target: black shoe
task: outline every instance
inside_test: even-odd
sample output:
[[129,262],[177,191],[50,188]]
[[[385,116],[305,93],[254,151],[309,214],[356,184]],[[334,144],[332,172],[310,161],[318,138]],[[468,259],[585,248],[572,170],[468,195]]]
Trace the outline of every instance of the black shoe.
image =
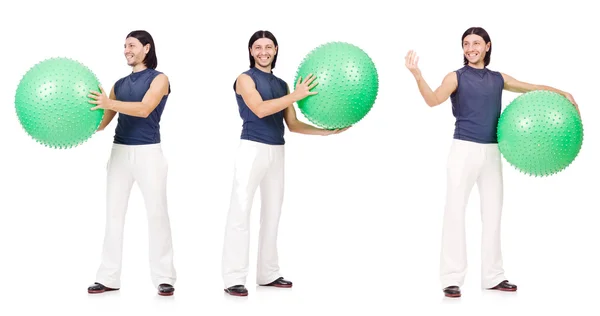
[[453,297],[451,298],[461,297],[461,292],[459,287],[457,286],[449,286],[445,288],[444,287],[443,291],[446,297]]
[[106,287],[102,284],[95,282],[94,284],[88,287],[88,293],[92,294],[96,294],[103,293],[107,291],[113,291],[120,290],[117,288],[112,288]]
[[174,291],[175,290],[173,286],[169,284],[163,284],[165,283],[158,285],[158,294],[162,296],[169,296],[173,295]]
[[279,278],[272,282],[268,284],[260,285],[263,286],[271,286],[283,288],[291,288],[292,286],[292,282],[290,281],[285,280],[283,277],[279,277]]
[[235,285],[223,290],[227,293],[234,296],[247,296],[248,294],[248,292],[244,285]]
[[517,290],[517,286],[508,282],[509,281],[505,280],[503,281],[494,287],[489,289],[492,290],[508,291],[512,292]]

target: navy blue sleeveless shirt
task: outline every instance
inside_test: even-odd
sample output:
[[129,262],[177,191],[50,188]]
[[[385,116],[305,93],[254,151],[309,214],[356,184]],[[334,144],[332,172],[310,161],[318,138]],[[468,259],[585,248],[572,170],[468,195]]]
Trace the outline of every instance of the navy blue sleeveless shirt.
[[[140,145],[160,143],[161,139],[160,132],[160,120],[169,95],[165,95],[161,100],[157,107],[153,110],[147,118],[132,116],[122,113],[118,113],[118,123],[115,132],[114,143],[128,145]],[[117,100],[125,102],[141,102],[144,96],[149,89],[152,82],[161,72],[148,68],[138,72],[132,73],[116,82],[114,86],[114,92]],[[169,94],[171,91],[169,84]]]
[[[263,143],[271,145],[285,145],[284,134],[284,110],[264,117],[261,120],[246,104],[241,95],[236,93],[236,98],[239,110],[239,114],[243,121],[241,139],[249,140]],[[288,94],[288,88],[286,82],[271,73],[266,73],[256,68],[252,68],[243,73],[252,78],[259,93],[264,101],[280,98]],[[237,79],[232,86],[235,92]]]
[[502,75],[498,72],[492,71],[486,68],[479,69],[467,65],[456,71],[458,86],[456,90],[451,94],[452,112],[456,119],[455,125],[454,138],[456,139],[481,143],[497,143],[497,126],[501,111],[502,94],[504,86],[504,81]]

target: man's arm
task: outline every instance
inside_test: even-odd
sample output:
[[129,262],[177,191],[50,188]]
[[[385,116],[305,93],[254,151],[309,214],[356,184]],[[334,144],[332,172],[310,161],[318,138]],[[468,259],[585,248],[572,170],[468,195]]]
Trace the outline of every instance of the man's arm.
[[330,130],[318,128],[314,126],[305,123],[297,119],[296,112],[293,105],[291,105],[284,110],[284,117],[286,124],[291,132],[309,135],[318,135],[325,136],[333,134],[337,134],[342,132],[348,129],[349,127],[342,129]]
[[[110,123],[116,114],[116,112],[111,110],[104,110],[104,115],[100,124],[97,130],[97,131],[101,131],[105,129]],[[113,100],[117,100],[114,92],[114,85],[111,89],[111,90],[109,98]]]
[[[324,136],[341,133],[349,128],[340,129],[336,130],[329,130],[318,128],[309,124],[307,124],[297,119],[295,108],[294,108],[293,104],[284,109],[284,119],[288,128],[291,132],[310,135],[319,135]],[[289,94],[289,87],[288,92]]]
[[251,77],[245,74],[241,74],[236,81],[236,91],[243,99],[246,104],[254,114],[261,118],[277,113],[287,108],[294,103],[309,95],[317,94],[317,92],[312,92],[310,91],[317,83],[310,85],[315,78],[310,76],[307,77],[303,83],[299,77],[297,89],[291,95],[288,88],[288,94],[280,98],[264,101],[257,90],[254,82]]
[[555,92],[560,94],[567,98],[576,108],[579,113],[578,105],[571,94],[566,92],[549,86],[543,85],[532,84],[524,82],[517,80],[511,76],[501,73],[504,80],[504,89],[512,92],[519,93],[524,93],[532,91],[541,90],[545,90]]
[[104,91],[101,86],[101,92],[93,91],[90,97],[96,100],[89,102],[98,105],[91,110],[102,108],[106,110],[110,110],[132,116],[146,118],[158,105],[163,97],[169,93],[169,81],[166,75],[160,73],[152,82],[149,89],[144,96],[141,102],[125,102],[107,98]]
[[455,90],[458,86],[457,76],[455,72],[448,73],[443,80],[440,86],[434,91],[432,90],[419,72],[415,77],[419,90],[421,94],[428,106],[433,107],[441,104],[446,101]]
[[448,73],[443,80],[440,86],[434,91],[430,87],[424,79],[418,66],[418,57],[414,51],[410,50],[405,57],[405,65],[413,75],[417,83],[419,90],[427,105],[433,107],[445,102],[456,89],[458,86],[457,76],[455,72]]
[[504,89],[512,92],[519,93],[524,93],[537,90],[547,90],[555,92],[565,96],[566,92],[560,90],[549,86],[532,84],[524,82],[517,80],[511,76],[507,75],[508,74],[501,73],[504,80]]

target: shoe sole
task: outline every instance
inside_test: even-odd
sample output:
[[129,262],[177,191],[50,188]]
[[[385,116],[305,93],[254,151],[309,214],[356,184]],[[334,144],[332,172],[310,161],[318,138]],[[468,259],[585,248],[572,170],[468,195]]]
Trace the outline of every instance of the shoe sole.
[[230,292],[226,290],[223,291],[226,291],[224,292],[233,296],[246,296],[249,294],[247,293],[242,293]]
[[288,285],[274,284],[267,284],[263,285],[259,285],[261,286],[270,287],[287,288],[291,288],[293,286],[292,284]]
[[158,292],[158,295],[163,296],[172,296],[174,293],[175,292],[165,293]]
[[106,289],[104,290],[88,290],[88,293],[91,294],[100,294],[105,292],[116,291],[120,289]]
[[105,290],[88,290],[88,293],[91,294],[100,294],[105,292]]
[[446,297],[455,298],[461,297],[461,294],[445,294]]
[[514,289],[497,288],[492,288],[491,290],[503,291],[508,292],[514,292],[518,290],[516,288]]

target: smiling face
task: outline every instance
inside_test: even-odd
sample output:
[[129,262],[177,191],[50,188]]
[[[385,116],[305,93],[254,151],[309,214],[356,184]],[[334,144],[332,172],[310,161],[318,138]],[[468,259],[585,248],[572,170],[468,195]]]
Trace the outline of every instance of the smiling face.
[[255,66],[265,71],[271,71],[271,65],[275,56],[277,53],[277,48],[272,40],[268,38],[260,38],[254,42],[250,49],[250,53],[253,57],[255,61]]
[[128,66],[135,67],[143,66],[145,58],[150,48],[149,44],[144,46],[137,38],[133,37],[127,37],[124,47],[124,54],[126,58]]
[[486,43],[484,39],[480,36],[475,34],[470,34],[464,38],[463,43],[463,49],[464,55],[467,60],[469,65],[478,68],[484,68],[484,60],[486,55],[490,48],[490,42]]

